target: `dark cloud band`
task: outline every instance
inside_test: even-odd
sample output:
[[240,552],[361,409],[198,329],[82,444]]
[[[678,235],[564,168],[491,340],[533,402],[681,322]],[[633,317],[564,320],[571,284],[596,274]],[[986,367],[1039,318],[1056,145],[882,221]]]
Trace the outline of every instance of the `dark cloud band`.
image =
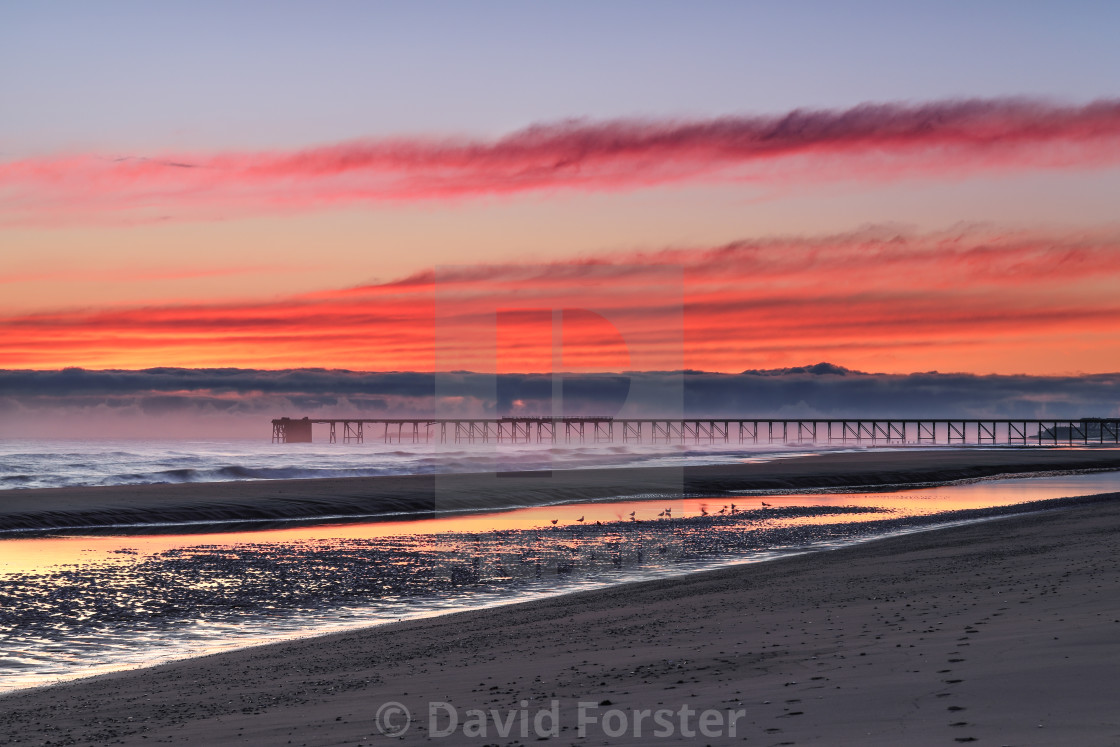
[[[1073,376],[1025,376],[918,373],[904,375],[863,373],[824,363],[813,366],[723,374],[691,371],[564,375],[565,409],[590,414],[616,410],[620,401],[637,392],[651,401],[629,401],[628,406],[653,416],[660,415],[657,391],[672,391],[683,381],[683,411],[688,417],[810,416],[829,417],[1058,417],[1115,416],[1120,414],[1120,373]],[[224,412],[258,418],[281,416],[429,416],[436,411],[434,374],[416,372],[371,373],[314,369],[283,370],[158,368],[138,371],[97,371],[73,369],[58,371],[0,371],[0,389],[5,410],[131,408],[148,415]],[[460,390],[476,391],[481,404],[494,414],[550,412],[553,383],[548,374],[504,374],[494,378],[486,374],[457,373]]]

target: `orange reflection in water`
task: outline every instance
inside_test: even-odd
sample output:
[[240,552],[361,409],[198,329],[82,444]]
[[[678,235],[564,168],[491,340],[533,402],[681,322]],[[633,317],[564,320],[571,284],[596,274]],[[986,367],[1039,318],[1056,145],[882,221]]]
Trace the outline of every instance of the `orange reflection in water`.
[[113,562],[133,562],[137,555],[149,555],[187,547],[219,547],[243,544],[261,545],[459,533],[477,534],[513,530],[529,530],[582,523],[649,522],[712,515],[752,512],[752,519],[774,526],[879,520],[885,515],[877,513],[767,518],[766,511],[788,507],[831,506],[879,507],[893,516],[934,514],[948,511],[1000,506],[1052,498],[1120,491],[1120,472],[1097,473],[1037,478],[995,480],[891,492],[821,493],[658,500],[604,501],[600,502],[519,508],[505,511],[452,515],[434,518],[307,526],[240,532],[137,536],[77,536],[0,540],[0,574],[34,573],[58,566]]

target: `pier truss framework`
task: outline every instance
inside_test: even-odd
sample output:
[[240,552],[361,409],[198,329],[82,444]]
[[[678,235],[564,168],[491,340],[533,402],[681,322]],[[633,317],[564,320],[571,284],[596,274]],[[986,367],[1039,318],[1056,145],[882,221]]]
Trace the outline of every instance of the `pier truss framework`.
[[329,443],[360,444],[368,438],[386,443],[494,444],[601,443],[664,444],[867,444],[1057,446],[1120,445],[1120,418],[1044,419],[781,419],[765,418],[689,419],[582,417],[527,417],[488,419],[301,419],[281,418],[273,420],[273,443],[311,442],[312,424],[329,426]]

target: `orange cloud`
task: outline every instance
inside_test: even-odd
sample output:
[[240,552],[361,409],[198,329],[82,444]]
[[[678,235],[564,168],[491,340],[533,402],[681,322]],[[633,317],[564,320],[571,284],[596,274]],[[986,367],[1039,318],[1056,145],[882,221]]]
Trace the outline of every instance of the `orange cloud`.
[[[1049,235],[972,230],[921,236],[871,229],[839,236],[742,242],[709,249],[674,249],[544,265],[489,265],[441,272],[438,288],[432,275],[269,302],[176,305],[31,314],[0,319],[0,368],[145,368],[154,366],[283,368],[310,366],[364,370],[434,370],[437,319],[455,330],[446,341],[459,368],[525,372],[549,370],[554,331],[546,309],[591,310],[611,323],[565,311],[563,365],[589,369],[680,367],[724,371],[803,364],[807,360],[830,360],[850,367],[882,371],[943,370],[1050,373],[1072,370],[1120,371],[1120,303],[1113,292],[1120,279],[1120,237],[1108,235]],[[683,270],[683,300],[650,292],[650,273],[668,266]],[[493,297],[499,293],[518,298],[518,307],[495,315]],[[626,343],[645,352],[632,362],[612,324],[621,323]]]
[[181,153],[151,157],[111,157],[85,154],[0,163],[0,194],[4,195],[3,221],[136,221],[312,209],[335,204],[460,199],[557,189],[590,191],[629,190],[686,181],[744,179],[789,182],[846,179],[883,180],[909,175],[938,176],[1029,168],[1079,168],[1108,166],[1120,163],[1120,101],[1106,100],[1076,107],[1019,99],[976,99],[922,104],[867,104],[844,110],[796,110],[780,116],[733,116],[702,120],[626,120],[595,123],[577,120],[531,127],[495,140],[405,138],[355,141],[292,151]]

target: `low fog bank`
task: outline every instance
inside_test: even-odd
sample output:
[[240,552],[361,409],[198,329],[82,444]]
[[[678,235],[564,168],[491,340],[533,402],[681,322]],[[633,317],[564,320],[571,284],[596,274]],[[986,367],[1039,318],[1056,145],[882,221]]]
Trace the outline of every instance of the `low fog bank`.
[[1120,373],[1056,377],[927,373],[871,374],[822,363],[806,367],[725,374],[691,371],[596,374],[514,374],[367,372],[315,369],[268,370],[159,368],[134,371],[116,370],[0,371],[0,438],[73,437],[268,438],[273,417],[492,417],[558,414],[574,415],[724,417],[989,417],[1058,418],[1120,416]]

